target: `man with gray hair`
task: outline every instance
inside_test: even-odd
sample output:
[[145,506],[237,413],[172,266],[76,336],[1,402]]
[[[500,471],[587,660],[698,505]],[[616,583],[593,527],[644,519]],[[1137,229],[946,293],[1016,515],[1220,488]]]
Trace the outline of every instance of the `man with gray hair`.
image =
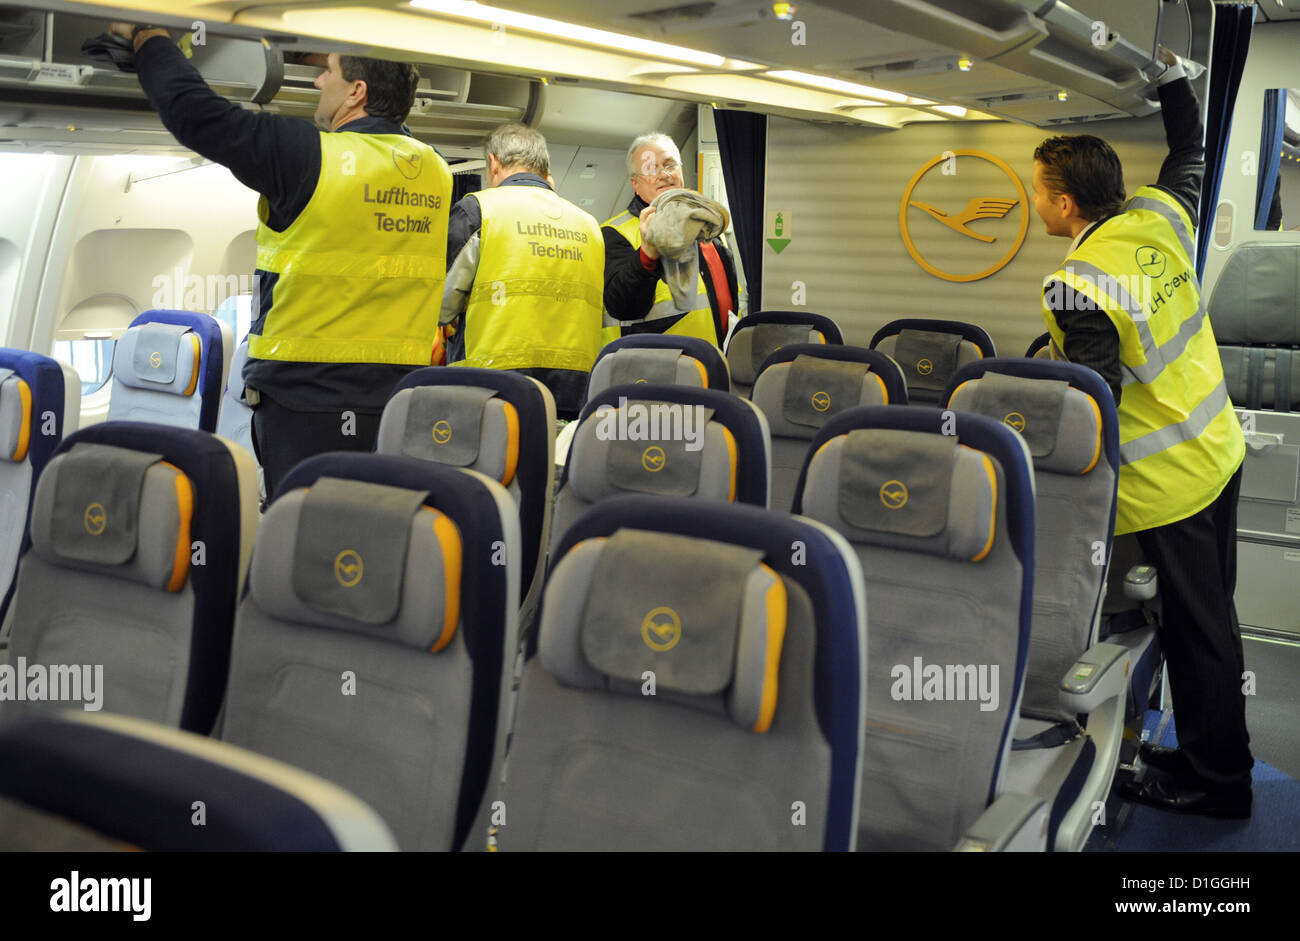
[[633,333],[664,333],[698,337],[719,345],[726,334],[729,314],[737,309],[738,288],[734,261],[721,239],[699,243],[699,274],[694,302],[685,311],[675,302],[667,284],[658,248],[645,236],[656,210],[650,205],[662,192],[685,187],[680,152],[670,137],[658,132],[638,136],[627,152],[627,168],[635,195],[625,211],[602,224],[605,245],[604,298],[605,318],[604,342]]
[[547,143],[540,133],[519,123],[498,127],[487,140],[488,188],[466,196],[452,208],[448,236],[448,275],[440,319],[447,333],[448,364],[515,370],[537,379],[552,390],[559,418],[576,418],[600,344],[604,245],[595,218],[552,191]]

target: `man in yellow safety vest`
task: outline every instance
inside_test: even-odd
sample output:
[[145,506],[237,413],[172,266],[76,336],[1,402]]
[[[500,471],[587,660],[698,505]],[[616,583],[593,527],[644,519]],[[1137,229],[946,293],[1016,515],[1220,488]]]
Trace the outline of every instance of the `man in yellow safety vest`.
[[605,254],[599,226],[591,215],[555,193],[550,184],[549,153],[542,134],[518,123],[498,127],[487,140],[488,188],[468,195],[453,207],[448,240],[448,274],[440,321],[449,327],[448,364],[516,370],[537,379],[552,391],[560,418],[576,418],[585,392],[587,379],[601,345],[601,298]]
[[664,333],[698,337],[719,345],[726,336],[729,314],[737,310],[738,289],[734,261],[721,239],[699,243],[699,275],[694,299],[684,311],[675,301],[664,277],[658,249],[645,235],[655,211],[650,205],[661,192],[684,187],[681,156],[675,143],[666,134],[654,133],[635,138],[627,153],[627,168],[635,195],[625,211],[602,223],[606,251],[604,300],[605,312],[605,343],[631,333]]
[[1196,96],[1176,56],[1162,47],[1160,57],[1167,66],[1158,90],[1169,149],[1156,185],[1142,187],[1126,203],[1121,162],[1107,143],[1092,136],[1046,139],[1034,153],[1034,204],[1050,235],[1073,238],[1066,260],[1044,285],[1043,312],[1056,349],[1068,360],[1094,368],[1110,385],[1118,406],[1121,444],[1116,534],[1133,533],[1161,579],[1163,610],[1159,633],[1173,691],[1179,749],[1143,744],[1140,754],[1149,765],[1170,775],[1125,786],[1129,798],[1172,811],[1242,818],[1250,815],[1252,765],[1242,692],[1243,652],[1233,599],[1236,559],[1236,505],[1245,450],[1243,434],[1227,392],[1217,347],[1195,272],[1195,225],[1205,162]]

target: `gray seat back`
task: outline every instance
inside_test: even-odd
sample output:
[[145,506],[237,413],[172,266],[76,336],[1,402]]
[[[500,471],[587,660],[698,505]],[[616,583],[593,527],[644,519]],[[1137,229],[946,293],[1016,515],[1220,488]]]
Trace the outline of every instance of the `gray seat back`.
[[774,352],[783,347],[796,344],[827,344],[828,340],[823,332],[812,326],[800,323],[759,323],[744,329],[739,329],[734,333],[726,351],[727,360],[731,371],[733,393],[750,398],[756,380],[765,359]]
[[201,337],[184,325],[159,322],[148,322],[129,328],[115,344],[113,369],[113,389],[107,418],[113,421],[139,421],[190,428],[199,428],[203,403],[203,392],[199,383],[204,372]]
[[243,447],[251,454],[255,454],[252,439],[251,425],[253,412],[245,396],[245,386],[243,376],[243,368],[248,358],[248,342],[246,338],[236,350],[232,358],[228,381],[223,396],[217,426],[217,433],[234,441]]
[[[863,570],[869,602],[868,699],[858,846],[865,850],[951,850],[1000,792],[1012,744],[1012,725],[1018,710],[1029,621],[1024,586],[1028,573],[1011,532],[1023,532],[1026,509],[1032,526],[1032,496],[1027,494],[1028,460],[1014,443],[1001,453],[1021,462],[1012,488],[998,456],[964,444],[961,437],[928,431],[881,427],[854,427],[856,418],[885,410],[864,410],[843,415],[817,439],[803,479],[798,512],[835,529],[854,546]],[[890,410],[915,414],[926,410],[904,407]]]
[[1272,242],[1244,243],[1235,249],[1219,275],[1207,305],[1218,344],[1229,395],[1238,407],[1284,411],[1300,410],[1300,318],[1300,245]]
[[909,402],[921,404],[938,402],[949,379],[958,368],[981,358],[983,354],[976,343],[955,333],[909,329],[881,338],[873,347],[888,355],[898,363],[906,381]]
[[31,547],[23,558],[17,581],[9,660],[27,675],[25,699],[0,703],[0,713],[10,718],[80,707],[128,715],[207,734],[215,722],[224,685],[235,601],[257,515],[254,472],[246,455],[199,431],[104,423],[79,431],[47,466],[38,483],[32,509]]
[[404,458],[369,455],[326,455],[298,465],[267,512],[260,528],[248,591],[238,611],[222,739],[324,777],[359,796],[382,816],[404,850],[446,850],[483,847],[487,829],[479,824],[489,781],[496,781],[504,753],[508,666],[515,654],[520,561],[518,521],[505,490],[484,476]]
[[[1060,688],[1068,670],[1097,639],[1115,514],[1116,472],[1105,452],[1103,411],[1095,395],[1062,381],[1001,374],[991,369],[982,376],[962,382],[953,390],[947,408],[986,415],[1023,434],[1033,458],[1036,490],[1034,600],[1031,642],[1021,714],[1035,718],[1062,721],[1076,718],[1060,704]],[[1073,368],[1062,363],[1062,376]],[[1107,406],[1113,422],[1114,406]]]
[[587,388],[586,399],[592,400],[610,386],[631,383],[675,384],[698,388],[709,388],[707,366],[685,350],[660,347],[625,346],[600,356],[593,367]]
[[789,512],[793,502],[797,480],[811,440],[826,421],[848,408],[866,405],[883,405],[888,403],[885,380],[866,363],[822,359],[801,355],[791,362],[775,362],[758,375],[753,387],[752,401],[764,413],[770,429],[772,445],[771,509]]

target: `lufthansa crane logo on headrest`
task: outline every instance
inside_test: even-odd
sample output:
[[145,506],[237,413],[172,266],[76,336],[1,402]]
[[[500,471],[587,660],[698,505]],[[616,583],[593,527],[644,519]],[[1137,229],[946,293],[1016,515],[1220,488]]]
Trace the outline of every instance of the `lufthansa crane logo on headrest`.
[[451,426],[447,420],[439,420],[432,426],[432,437],[435,443],[440,444],[446,444],[452,439],[453,431]]
[[642,461],[643,468],[652,473],[656,473],[662,470],[666,465],[666,454],[662,448],[658,446],[650,446],[643,452]]
[[408,179],[414,180],[420,175],[422,168],[422,157],[418,151],[406,152],[395,147],[392,151],[394,166]]
[[879,496],[882,503],[887,509],[899,509],[906,505],[908,498],[908,491],[906,485],[895,479],[884,482],[879,491]]
[[831,398],[829,394],[824,391],[816,391],[811,398],[811,404],[814,409],[819,412],[826,412],[831,406]]
[[94,502],[87,506],[83,515],[83,520],[86,531],[93,536],[97,536],[103,533],[106,527],[106,512],[102,504]]
[[339,584],[346,588],[353,587],[361,581],[363,574],[363,559],[355,550],[347,549],[338,554],[334,562],[334,575]]
[[155,351],[150,354],[149,361],[151,367],[156,369],[160,367],[162,363],[162,357],[160,351]]
[[1017,432],[1023,432],[1026,424],[1026,420],[1022,414],[1013,410],[1003,418],[1003,423]]
[[643,619],[641,629],[644,643],[651,649],[657,652],[665,652],[674,648],[680,640],[682,628],[680,618],[672,608],[662,605],[648,612]]
[[916,368],[917,372],[921,375],[928,376],[933,372],[933,364],[928,358],[923,358],[917,361]]
[[635,380],[634,384],[640,384],[647,383],[647,379],[643,378],[640,378]]

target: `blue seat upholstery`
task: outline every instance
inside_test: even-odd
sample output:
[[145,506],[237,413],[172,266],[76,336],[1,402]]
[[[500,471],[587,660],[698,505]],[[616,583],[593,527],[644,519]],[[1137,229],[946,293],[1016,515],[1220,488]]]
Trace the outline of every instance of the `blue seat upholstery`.
[[149,310],[135,317],[114,348],[112,396],[108,416],[109,420],[144,421],[215,432],[224,385],[229,327],[210,315],[179,310]]
[[519,520],[506,489],[485,475],[410,457],[329,452],[296,464],[271,503],[259,532],[247,591],[238,612],[221,739],[322,776],[357,795],[382,816],[402,848],[440,851],[484,848],[489,787],[500,775],[506,737],[510,667],[516,656],[520,561]]
[[951,850],[993,819],[1010,819],[998,838],[1014,842],[1012,833],[1040,848],[1045,809],[1041,799],[1010,797],[1000,806],[1027,661],[1033,600],[1034,510],[1032,471],[1023,443],[1009,428],[982,416],[905,406],[853,408],[828,421],[814,438],[798,482],[794,511],[836,529],[856,550],[866,581],[869,603],[868,700],[858,846],[867,850]]
[[748,397],[763,362],[775,350],[791,344],[839,345],[843,343],[842,331],[830,317],[805,311],[760,311],[739,319],[727,343],[726,352],[732,380],[732,391]]
[[[293,852],[385,851],[397,848],[387,828],[373,810],[352,795],[321,778],[221,742],[141,720],[115,716],[81,716],[74,714],[23,721],[0,731],[0,804],[10,812],[0,813],[0,849],[48,850],[57,848],[104,849],[95,839],[112,841],[107,847],[150,851]],[[87,842],[66,847],[70,838]]]
[[[33,502],[30,546],[23,556],[14,594],[10,662],[25,658],[28,665],[93,665],[102,671],[101,708],[205,734],[211,732],[222,703],[235,609],[257,526],[256,470],[246,452],[206,432],[135,422],[103,422],[65,437],[39,479]],[[9,718],[67,708],[51,700],[0,703],[0,714]],[[133,477],[113,464],[138,462],[143,476]],[[118,553],[105,557],[107,540],[122,540]]]
[[[500,850],[555,849],[721,850],[744,849],[851,850],[854,844],[866,625],[859,570],[846,542],[822,525],[751,507],[684,498],[627,496],[598,503],[565,533],[549,573],[538,640],[525,667],[503,799],[510,816],[496,834]],[[651,670],[613,673],[595,645],[643,660]],[[716,657],[699,654],[710,633],[728,640]],[[600,576],[602,561],[620,569],[615,580]]]
[[39,476],[64,436],[77,427],[80,410],[80,384],[75,373],[50,358],[32,352],[3,348],[0,352],[0,623],[4,618],[13,595],[18,560],[29,544],[30,505]]
[[887,323],[874,334],[869,347],[881,350],[897,362],[907,382],[909,401],[915,404],[936,404],[952,373],[961,366],[980,358],[997,355],[992,339],[983,329],[973,324],[952,320],[917,318],[902,318]]

